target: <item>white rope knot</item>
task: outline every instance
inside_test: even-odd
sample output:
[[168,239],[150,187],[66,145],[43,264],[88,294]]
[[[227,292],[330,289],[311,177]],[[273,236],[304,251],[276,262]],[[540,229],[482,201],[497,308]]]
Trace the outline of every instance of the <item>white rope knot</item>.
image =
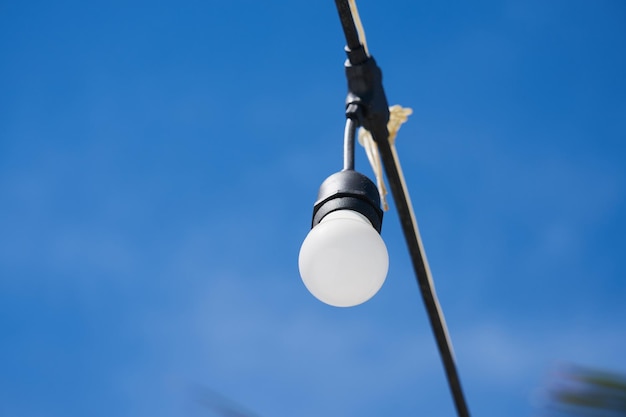
[[[380,156],[377,145],[369,131],[361,127],[358,136],[358,141],[365,149],[369,161],[375,176],[384,212],[388,210],[388,206],[386,197],[387,191],[383,178],[383,170]],[[395,140],[398,132],[402,124],[406,122],[408,118],[414,111],[410,108],[404,108],[399,105],[394,105],[389,108],[390,116],[387,126],[389,134],[388,140],[392,149],[395,148]]]

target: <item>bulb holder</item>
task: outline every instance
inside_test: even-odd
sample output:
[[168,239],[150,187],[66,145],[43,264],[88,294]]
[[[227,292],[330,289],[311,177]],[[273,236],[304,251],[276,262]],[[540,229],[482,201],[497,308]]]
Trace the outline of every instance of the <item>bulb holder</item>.
[[368,177],[354,170],[343,170],[328,177],[321,185],[318,194],[318,198],[314,206],[312,222],[312,228],[316,226],[325,216],[334,211],[347,209],[355,211],[365,216],[370,222],[376,231],[380,234],[382,225],[383,212],[379,194],[377,187]]

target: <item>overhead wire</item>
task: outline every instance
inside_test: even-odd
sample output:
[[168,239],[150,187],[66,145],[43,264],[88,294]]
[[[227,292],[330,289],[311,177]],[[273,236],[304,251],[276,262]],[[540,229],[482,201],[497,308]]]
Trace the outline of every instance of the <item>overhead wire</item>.
[[[423,245],[417,222],[404,176],[395,144],[395,140],[401,125],[407,122],[409,117],[414,111],[410,108],[405,108],[400,105],[389,106],[390,116],[387,126],[389,134],[388,139],[398,171],[404,194],[406,197],[417,238],[425,265],[427,279],[429,281],[434,301],[443,325],[443,329],[451,351],[454,357],[452,345],[450,341],[449,332],[436,293],[429,265]],[[376,142],[371,133],[366,128],[360,127],[358,135],[358,141],[364,148],[375,175],[379,189],[383,210],[388,211],[388,206],[386,196],[388,193],[383,178],[383,170],[381,157]],[[349,0],[350,8],[360,41],[369,57],[369,55],[364,28],[358,12],[356,0]]]
[[[387,191],[383,179],[383,166],[392,189],[409,249],[416,273],[418,283],[442,359],[456,408],[460,417],[469,417],[469,411],[464,397],[456,367],[456,360],[447,325],[437,295],[415,215],[395,144],[398,131],[412,113],[412,109],[395,105],[388,108],[390,113],[387,125],[388,137],[375,137],[379,140],[387,140],[382,144],[384,152],[382,156],[373,134],[361,126],[358,136],[359,143],[364,147],[376,178],[384,210],[388,209],[386,198]],[[351,19],[343,14],[345,2],[336,0],[349,48],[355,46],[354,33],[355,27],[360,42],[369,57],[365,33],[358,11],[355,0],[348,0]]]
[[[387,196],[388,192],[383,177],[383,169],[378,147],[371,134],[367,129],[361,127],[358,134],[358,141],[360,145],[364,147],[367,156],[375,176],[381,200],[382,207],[384,211],[388,210]],[[390,116],[387,126],[389,133],[389,142],[395,150],[395,139],[402,124],[408,121],[408,116],[413,113],[413,109],[403,107],[399,105],[389,106]],[[350,10],[360,43],[369,57],[369,53],[365,32],[357,7],[356,0],[348,0]]]

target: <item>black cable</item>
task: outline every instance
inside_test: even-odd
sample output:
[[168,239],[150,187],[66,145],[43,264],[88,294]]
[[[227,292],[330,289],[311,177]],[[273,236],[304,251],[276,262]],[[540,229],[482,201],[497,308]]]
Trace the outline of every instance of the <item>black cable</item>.
[[417,281],[441,358],[443,363],[449,386],[457,412],[460,417],[470,417],[469,410],[464,395],[453,355],[451,346],[446,333],[445,325],[438,309],[433,289],[428,278],[425,261],[418,239],[417,234],[409,206],[407,196],[404,191],[398,167],[388,140],[388,135],[385,128],[384,132],[371,132],[378,146],[386,176],[392,193],[412,262]]
[[355,164],[355,142],[356,130],[358,126],[357,121],[351,118],[347,118],[346,123],[344,134],[344,170],[354,170]]
[[358,49],[361,45],[357,29],[353,19],[352,12],[350,8],[348,0],[335,0],[336,5],[346,39],[348,49],[353,50]]
[[[399,167],[388,139],[387,122],[389,118],[389,112],[382,82],[382,75],[374,60],[362,52],[364,48],[360,43],[348,0],[335,0],[346,39],[349,63],[345,65],[348,84],[347,114],[356,114],[360,124],[369,130],[378,147],[385,172],[398,213],[418,284],[444,368],[457,413],[461,417],[470,416],[453,355],[451,343],[448,339],[443,317],[438,306],[435,293],[429,278],[425,259],[418,236],[417,226],[414,221],[407,195],[404,189]],[[347,136],[349,124],[349,117],[346,127]],[[345,152],[344,161],[349,162],[345,159],[349,152]]]

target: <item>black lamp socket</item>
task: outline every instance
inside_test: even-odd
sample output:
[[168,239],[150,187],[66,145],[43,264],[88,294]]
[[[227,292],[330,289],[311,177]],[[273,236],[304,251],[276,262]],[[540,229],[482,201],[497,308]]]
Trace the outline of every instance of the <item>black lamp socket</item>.
[[355,211],[365,216],[370,222],[374,228],[379,233],[381,232],[383,212],[379,194],[377,187],[368,177],[354,170],[343,170],[332,175],[325,180],[320,187],[318,194],[318,198],[314,206],[312,224],[314,228],[325,216],[334,211],[346,209]]

